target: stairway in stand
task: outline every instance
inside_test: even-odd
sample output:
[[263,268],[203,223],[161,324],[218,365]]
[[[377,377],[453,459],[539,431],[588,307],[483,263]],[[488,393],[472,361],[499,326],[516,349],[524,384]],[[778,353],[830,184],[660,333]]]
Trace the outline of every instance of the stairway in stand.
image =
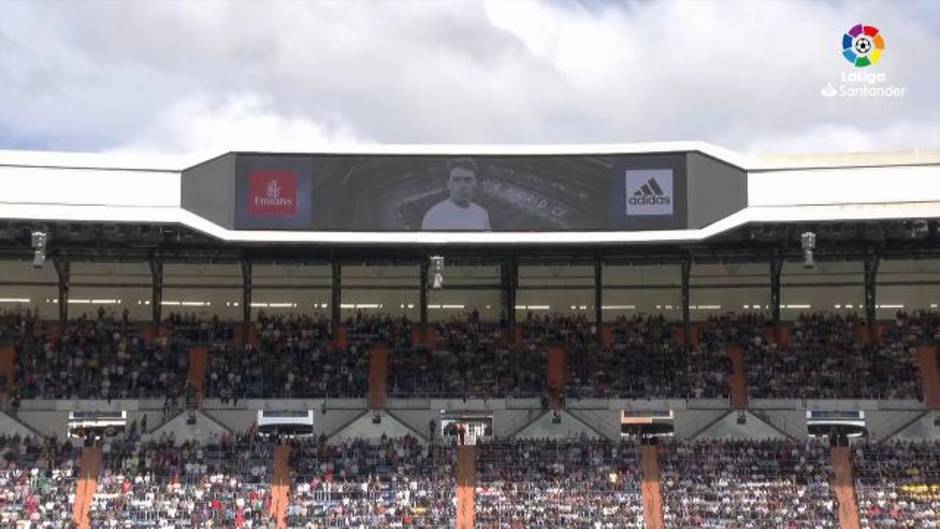
[[90,529],[90,508],[97,489],[97,481],[102,461],[102,453],[100,447],[87,447],[82,450],[78,480],[76,486],[75,502],[73,508],[73,521],[78,525],[79,529]]
[[660,483],[660,475],[658,461],[657,447],[652,445],[641,445],[640,450],[642,477],[642,494],[646,529],[663,529],[663,507]]
[[839,508],[838,512],[841,529],[860,529],[860,519],[854,485],[854,475],[848,447],[832,447],[831,452],[831,457],[834,476],[833,486]]
[[456,529],[474,529],[475,507],[476,465],[477,455],[475,446],[459,446],[458,451],[457,507],[457,520]]
[[289,502],[290,470],[290,458],[291,450],[290,446],[284,445],[280,445],[275,448],[274,457],[274,467],[272,473],[272,479],[270,488],[272,497],[271,506],[271,514],[276,518],[278,529],[287,529],[287,509]]

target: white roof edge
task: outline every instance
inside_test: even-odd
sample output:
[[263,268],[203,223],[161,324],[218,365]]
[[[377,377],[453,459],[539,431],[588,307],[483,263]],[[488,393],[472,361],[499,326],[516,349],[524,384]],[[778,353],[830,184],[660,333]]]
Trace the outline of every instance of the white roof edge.
[[179,172],[229,152],[275,154],[430,155],[446,156],[467,155],[578,155],[635,154],[696,151],[746,170],[760,170],[928,164],[940,164],[940,149],[921,149],[899,152],[873,152],[772,155],[749,155],[701,141],[677,141],[669,142],[612,143],[608,144],[531,144],[527,145],[479,144],[402,145],[396,144],[320,144],[301,151],[224,151],[213,154],[197,153],[170,155],[135,153],[100,153],[0,150],[0,165]]
[[372,144],[329,144],[311,145],[310,149],[285,151],[260,151],[240,150],[219,152],[212,155],[202,154],[170,155],[121,153],[100,153],[0,150],[0,165],[12,165],[29,166],[168,171],[180,171],[229,152],[277,154],[438,155],[567,155],[634,154],[691,151],[698,151],[746,169],[750,162],[750,157],[709,143],[694,141],[677,141],[673,142],[652,142],[617,144],[566,144],[560,145],[542,144],[520,145],[492,144],[448,144],[426,145]]
[[175,155],[162,155],[118,153],[63,152],[57,151],[32,151],[0,150],[0,165],[44,167],[147,171],[168,172],[179,172],[186,168],[208,160],[202,156],[187,155],[183,156]]

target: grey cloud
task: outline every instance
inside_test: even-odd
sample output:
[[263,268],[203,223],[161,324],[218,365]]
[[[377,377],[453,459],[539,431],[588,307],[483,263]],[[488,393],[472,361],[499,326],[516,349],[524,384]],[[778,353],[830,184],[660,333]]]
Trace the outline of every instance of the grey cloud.
[[[779,150],[940,147],[940,10],[933,2],[633,2],[622,6],[605,3],[494,3],[106,2],[7,2],[0,2],[0,145],[48,148],[196,150],[215,127],[262,126],[270,137],[272,124],[283,123],[292,135],[310,134],[306,141],[376,141],[390,143],[588,143],[700,139],[744,150]],[[888,38],[888,49],[877,69],[908,90],[901,100],[833,100],[819,96],[819,89],[851,68],[838,53],[839,34],[857,21],[878,25]],[[241,143],[250,139],[250,130],[231,136]],[[192,129],[202,131],[182,138],[168,136]],[[293,147],[306,140],[284,137]]]

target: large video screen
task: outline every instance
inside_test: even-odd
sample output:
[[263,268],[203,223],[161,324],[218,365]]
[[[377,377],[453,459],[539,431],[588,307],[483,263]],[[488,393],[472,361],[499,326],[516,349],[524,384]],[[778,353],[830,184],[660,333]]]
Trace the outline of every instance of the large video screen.
[[235,224],[236,229],[288,229],[352,231],[592,231],[685,228],[686,218],[686,155],[674,154],[598,156],[429,156],[284,155],[238,154],[236,164],[236,201]]

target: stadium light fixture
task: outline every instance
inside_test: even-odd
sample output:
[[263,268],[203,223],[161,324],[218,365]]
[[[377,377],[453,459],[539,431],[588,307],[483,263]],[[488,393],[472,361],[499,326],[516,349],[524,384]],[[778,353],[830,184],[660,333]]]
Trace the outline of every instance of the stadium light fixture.
[[39,269],[43,267],[46,259],[46,253],[48,238],[47,234],[42,231],[33,231],[31,235],[31,243],[34,254],[34,258],[32,264],[33,268]]
[[815,267],[814,255],[813,253],[816,247],[816,234],[813,232],[805,232],[801,234],[801,243],[803,252],[804,260],[803,264],[805,268],[811,268]]
[[439,290],[443,288],[444,280],[443,274],[444,270],[444,256],[430,256],[430,262],[432,269],[432,277],[430,286],[432,290]]

